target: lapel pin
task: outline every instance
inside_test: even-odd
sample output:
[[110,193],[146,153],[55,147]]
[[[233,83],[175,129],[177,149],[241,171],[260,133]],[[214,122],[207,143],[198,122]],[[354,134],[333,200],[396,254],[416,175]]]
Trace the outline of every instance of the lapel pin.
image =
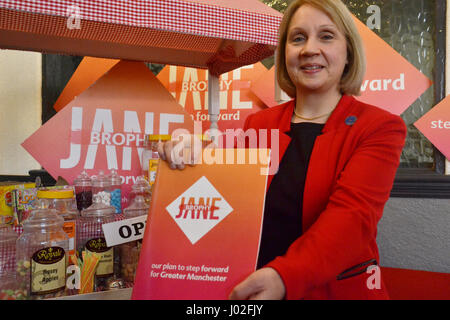
[[345,120],[345,124],[350,126],[354,124],[356,122],[357,118],[356,116],[348,116]]

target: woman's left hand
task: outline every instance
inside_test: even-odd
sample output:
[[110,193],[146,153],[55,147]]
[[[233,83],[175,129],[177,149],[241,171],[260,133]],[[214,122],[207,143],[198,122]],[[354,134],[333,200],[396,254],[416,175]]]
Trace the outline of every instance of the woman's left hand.
[[229,300],[280,300],[284,298],[285,294],[285,287],[283,282],[277,271],[272,268],[263,268],[256,271],[235,287],[229,296]]

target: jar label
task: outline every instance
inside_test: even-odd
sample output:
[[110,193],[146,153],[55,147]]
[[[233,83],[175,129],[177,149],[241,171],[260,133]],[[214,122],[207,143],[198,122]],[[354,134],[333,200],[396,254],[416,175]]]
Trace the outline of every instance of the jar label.
[[114,251],[112,247],[107,247],[105,238],[100,237],[98,238],[94,238],[87,241],[85,246],[87,251],[95,253],[100,255],[100,259],[99,263],[97,267],[96,274],[98,276],[108,276],[113,274],[114,270]]
[[155,182],[156,178],[156,174],[159,162],[159,159],[150,159],[149,162],[149,168],[148,177],[150,186],[152,186]]
[[66,255],[64,249],[60,247],[48,247],[35,252],[32,256],[31,263],[31,294],[36,295],[48,294],[62,290],[65,288],[66,280]]

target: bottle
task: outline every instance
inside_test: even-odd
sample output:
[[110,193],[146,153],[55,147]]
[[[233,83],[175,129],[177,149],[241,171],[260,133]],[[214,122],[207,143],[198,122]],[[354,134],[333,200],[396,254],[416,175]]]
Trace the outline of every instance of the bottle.
[[92,184],[93,204],[96,200],[96,198],[98,198],[100,202],[104,203],[105,205],[109,206],[111,202],[111,180],[105,175],[103,170],[100,170],[98,175],[92,177]]
[[142,173],[148,180],[151,187],[155,181],[157,168],[159,160],[158,148],[158,144],[167,141],[171,139],[171,135],[145,135],[144,142],[144,149],[142,153]]
[[[121,257],[121,275],[125,282],[134,283],[134,279],[138,262],[139,262],[139,256],[142,245],[142,240],[138,240],[129,242],[120,245]],[[135,196],[132,202],[128,207],[124,209],[124,218],[128,219],[148,214],[149,206],[146,202],[144,196],[139,194]]]
[[69,239],[69,247],[67,252],[68,256],[76,254],[76,226],[79,216],[74,199],[74,193],[72,189],[44,189],[46,188],[37,190],[37,197],[39,200],[39,204],[40,208],[46,208],[55,209],[59,216],[60,216],[64,219],[63,228]]
[[73,184],[74,184],[76,199],[77,209],[80,211],[87,208],[92,205],[92,180],[84,169],[76,179],[75,177]]
[[116,247],[107,247],[105,238],[102,227],[103,224],[115,221],[115,208],[102,202],[100,197],[94,197],[94,202],[90,207],[82,211],[77,230],[77,237],[78,255],[81,259],[83,251],[96,253],[101,257],[95,273],[94,287],[94,291],[103,291],[108,289],[108,283],[114,276],[118,269],[118,263],[119,253]]
[[17,286],[16,276],[15,272],[16,268],[16,243],[18,236],[16,232],[13,229],[11,225],[6,223],[8,217],[4,216],[0,216],[0,300],[22,300],[26,298],[26,293]]
[[32,211],[29,218],[23,224],[23,232],[17,240],[16,245],[17,269],[17,279],[22,289],[27,292],[28,297],[34,299],[53,298],[65,295],[66,281],[67,252],[69,247],[69,241],[67,235],[63,229],[64,219],[57,214],[56,210],[47,208],[39,208]]
[[131,204],[133,202],[134,198],[138,195],[139,195],[143,196],[146,204],[150,206],[151,196],[151,188],[149,183],[145,178],[144,176],[137,176],[136,181],[132,186],[129,198]]
[[111,198],[110,196],[111,205],[115,207],[116,213],[118,214],[122,213],[121,204],[122,197],[121,188],[122,183],[120,175],[118,175],[117,171],[113,169],[110,173],[109,177],[111,186],[110,185]]

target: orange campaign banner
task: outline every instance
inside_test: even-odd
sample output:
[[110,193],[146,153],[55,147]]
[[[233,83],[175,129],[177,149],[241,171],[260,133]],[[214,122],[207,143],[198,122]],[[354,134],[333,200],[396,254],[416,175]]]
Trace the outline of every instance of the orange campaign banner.
[[[363,40],[367,62],[366,74],[361,87],[361,95],[358,99],[369,104],[377,106],[397,115],[401,114],[423,94],[432,84],[431,80],[414,67],[408,60],[403,57],[387,43],[358,19],[354,18],[359,32]],[[252,83],[251,89],[253,93],[270,107],[277,104],[274,97],[275,68],[273,67]]]
[[[261,232],[267,179],[266,171],[269,153],[267,149],[210,149],[202,153],[211,152],[214,161],[206,161],[193,167],[189,167],[182,171],[170,169],[167,163],[163,162],[159,165],[141,250],[139,262],[131,299],[205,299],[209,300],[226,299],[233,288],[255,270],[257,262]],[[244,155],[245,159],[260,159],[255,161],[237,161],[239,154]]]
[[[60,175],[70,183],[84,170],[91,176],[103,170],[107,173],[112,169],[116,169],[122,180],[122,208],[126,207],[127,196],[137,176],[142,175],[141,157],[145,134],[170,134],[176,129],[183,128],[192,132],[194,126],[191,118],[157,79],[143,62],[121,61],[115,64],[101,77],[90,86],[75,97],[54,116],[21,144],[56,180]],[[77,92],[81,89],[74,88],[71,92]]]
[[[267,68],[261,63],[256,64],[245,66],[221,75],[219,79],[220,91],[220,113],[218,123],[219,129],[223,132],[228,129],[242,128],[248,115],[267,107],[251,90],[252,82],[266,72]],[[202,130],[205,131],[210,128],[210,124],[208,112],[208,74],[207,70],[176,66],[166,65],[157,76],[160,81],[175,98],[180,105],[191,115],[192,120],[197,121],[202,121]]]
[[64,89],[58,98],[54,105],[54,109],[58,112],[59,111],[68,104],[77,96],[87,89],[107,72],[115,65],[120,62],[120,60],[114,59],[108,59],[92,57],[84,57]]
[[450,96],[448,96],[440,102],[418,120],[414,124],[419,131],[423,133],[426,138],[438,149],[442,152],[447,159],[450,159]]

